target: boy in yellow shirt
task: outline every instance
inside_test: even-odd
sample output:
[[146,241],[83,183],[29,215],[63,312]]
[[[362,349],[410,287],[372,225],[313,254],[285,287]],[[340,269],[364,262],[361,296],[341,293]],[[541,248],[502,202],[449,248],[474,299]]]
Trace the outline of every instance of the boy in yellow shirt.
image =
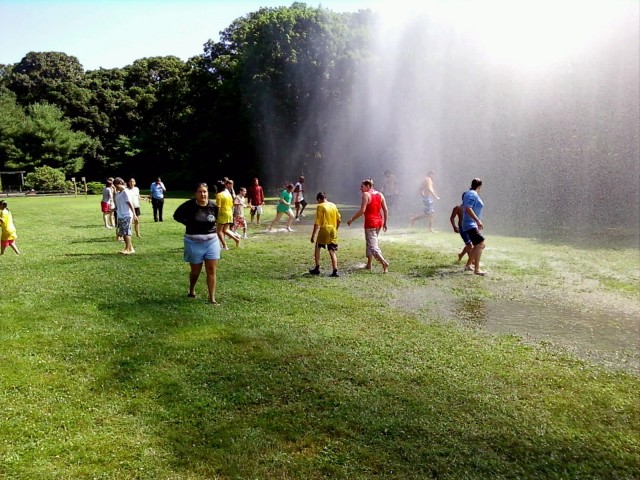
[[311,236],[311,243],[315,243],[314,253],[315,267],[309,270],[310,275],[320,275],[320,249],[326,248],[329,253],[333,270],[331,277],[339,277],[337,269],[338,229],[341,222],[341,216],[337,206],[333,203],[328,201],[325,193],[321,192],[317,194],[317,200],[316,217]]

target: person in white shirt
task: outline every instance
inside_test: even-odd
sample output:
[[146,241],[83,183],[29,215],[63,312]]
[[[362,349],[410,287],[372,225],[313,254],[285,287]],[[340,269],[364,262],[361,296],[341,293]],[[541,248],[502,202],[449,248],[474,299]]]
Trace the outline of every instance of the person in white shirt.
[[130,178],[127,184],[127,188],[126,190],[134,209],[136,216],[133,222],[133,225],[136,237],[140,238],[142,236],[140,235],[139,218],[141,213],[140,206],[140,193],[139,189],[136,185],[136,182],[134,178]]
[[294,202],[296,214],[295,217],[296,221],[300,222],[300,217],[306,217],[303,213],[307,205],[307,203],[304,197],[304,183],[305,179],[304,176],[300,176],[298,182],[294,186]]
[[125,244],[125,249],[119,252],[122,254],[127,255],[135,253],[132,243],[131,238],[132,229],[131,228],[132,223],[137,217],[135,211],[128,194],[125,190],[125,183],[123,179],[119,177],[114,179],[114,184],[118,193],[116,194],[117,224],[118,234],[123,237]]

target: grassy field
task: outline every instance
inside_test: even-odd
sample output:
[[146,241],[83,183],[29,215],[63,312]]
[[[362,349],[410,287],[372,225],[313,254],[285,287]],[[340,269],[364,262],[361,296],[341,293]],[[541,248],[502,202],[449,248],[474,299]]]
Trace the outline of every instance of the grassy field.
[[587,309],[612,303],[633,310],[638,300],[638,250],[575,250],[565,246],[494,236],[484,258],[490,277],[464,276],[453,262],[460,238],[447,233],[429,235],[418,229],[382,237],[382,247],[391,264],[390,274],[362,271],[364,244],[362,226],[342,228],[339,255],[342,278],[327,278],[328,258],[323,251],[324,274],[318,278],[306,274],[312,259],[309,216],[292,234],[268,234],[252,228],[248,242],[223,254],[218,274],[218,307],[207,306],[202,277],[197,299],[186,298],[188,268],[182,261],[182,227],[170,218],[180,199],[167,199],[165,222],[153,224],[150,206],[143,205],[142,239],[134,239],[135,255],[122,257],[112,231],[100,227],[99,197],[8,199],[18,229],[21,257],[8,250],[0,260],[2,302],[0,310],[0,479],[362,479],[495,478],[632,479],[640,477],[640,378],[623,370],[603,368],[542,345],[526,345],[516,336],[497,336],[442,320],[436,313],[439,299],[520,298],[533,288],[549,303],[557,299]]

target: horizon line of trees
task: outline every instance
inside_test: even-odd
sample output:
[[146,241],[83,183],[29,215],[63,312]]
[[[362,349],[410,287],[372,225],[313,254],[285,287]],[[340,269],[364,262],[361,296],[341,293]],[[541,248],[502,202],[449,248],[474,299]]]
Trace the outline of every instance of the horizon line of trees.
[[221,34],[220,41],[207,41],[202,53],[184,61],[174,56],[142,58],[125,67],[85,71],[76,57],[60,52],[30,52],[17,64],[0,66],[0,171],[24,170],[28,173],[45,166],[60,170],[66,177],[83,176],[92,180],[104,179],[114,173],[141,178],[142,182],[160,175],[176,186],[187,187],[202,179],[212,181],[223,176],[246,179],[256,176],[273,176],[287,153],[283,148],[265,148],[284,138],[298,138],[310,115],[315,115],[316,133],[297,146],[293,163],[322,162],[322,133],[331,120],[312,108],[316,105],[349,101],[351,80],[357,64],[370,56],[368,40],[374,16],[370,11],[338,13],[296,2],[289,7],[264,8],[237,19]]

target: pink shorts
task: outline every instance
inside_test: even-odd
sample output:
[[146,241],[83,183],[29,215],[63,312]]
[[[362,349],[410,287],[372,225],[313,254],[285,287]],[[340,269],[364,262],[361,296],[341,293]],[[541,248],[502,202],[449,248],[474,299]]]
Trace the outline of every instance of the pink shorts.
[[234,220],[234,227],[237,228],[246,228],[246,226],[247,226],[245,217],[235,217]]
[[6,248],[7,247],[11,246],[11,245],[15,244],[15,240],[1,240],[1,246]]
[[103,213],[107,213],[110,212],[111,208],[110,210],[109,203],[107,202],[102,202],[101,200],[101,210]]

